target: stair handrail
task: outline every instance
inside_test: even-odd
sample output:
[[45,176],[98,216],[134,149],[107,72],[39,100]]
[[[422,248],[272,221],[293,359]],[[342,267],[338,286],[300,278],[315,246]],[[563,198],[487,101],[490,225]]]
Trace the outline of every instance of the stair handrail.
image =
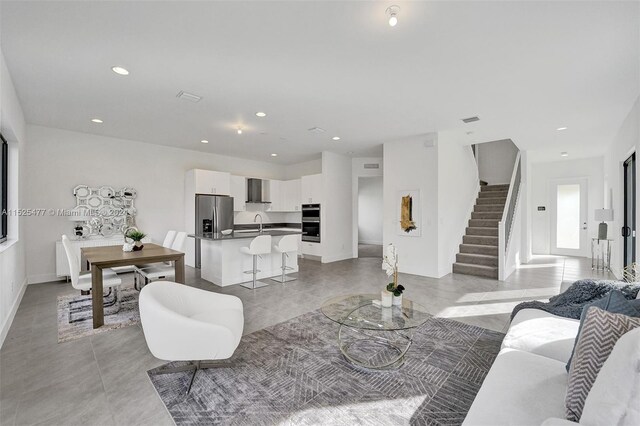
[[503,278],[505,263],[505,258],[511,233],[513,222],[513,218],[520,189],[521,179],[521,154],[519,150],[515,160],[506,200],[501,219],[498,224],[499,250],[498,254],[499,260],[499,279]]

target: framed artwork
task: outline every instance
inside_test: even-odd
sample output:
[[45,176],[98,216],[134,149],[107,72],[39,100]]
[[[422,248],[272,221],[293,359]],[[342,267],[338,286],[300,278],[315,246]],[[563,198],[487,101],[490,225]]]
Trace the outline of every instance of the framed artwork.
[[421,235],[421,215],[420,190],[407,190],[405,191],[399,191],[397,196],[398,226],[398,234],[400,235],[417,237]]

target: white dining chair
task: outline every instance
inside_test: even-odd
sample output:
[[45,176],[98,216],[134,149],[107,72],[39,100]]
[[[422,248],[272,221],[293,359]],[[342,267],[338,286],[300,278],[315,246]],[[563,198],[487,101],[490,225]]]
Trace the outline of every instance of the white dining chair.
[[[156,264],[143,264],[141,265],[135,265],[131,267],[134,274],[134,287],[137,291],[141,289],[142,285],[140,285],[141,279],[139,272],[142,269],[151,267]],[[173,230],[169,230],[165,236],[163,241],[162,246],[166,248],[171,248],[175,240],[177,235],[177,231]],[[170,262],[163,262],[167,265],[170,265]]]
[[[68,260],[72,287],[83,292],[91,291],[92,281],[91,273],[80,274],[81,264],[80,258],[74,252],[70,240],[66,235],[62,235],[62,243]],[[116,312],[120,311],[120,302],[118,298],[118,287],[123,283],[114,271],[110,269],[103,269],[103,288],[108,288],[109,292],[103,297],[108,298],[113,292],[113,300],[107,300],[103,307],[110,307],[116,305]],[[80,321],[83,319],[72,319],[73,314],[91,309],[91,305],[84,307],[75,308],[71,305],[91,300],[91,297],[69,301],[69,323]]]
[[239,345],[243,331],[244,321],[242,301],[238,297],[207,291],[168,281],[156,281],[147,285],[141,290],[139,298],[139,308],[142,327],[147,346],[154,357],[167,361],[189,361],[189,364],[176,367],[163,367],[151,371],[150,374],[166,374],[194,370],[186,393],[190,393],[197,371],[204,368],[225,367],[231,364],[222,362],[214,363],[210,361],[229,359]]
[[257,268],[257,259],[262,255],[271,253],[271,235],[260,235],[252,240],[249,247],[241,247],[240,251],[245,254],[252,256],[252,270],[242,271],[246,274],[252,274],[252,281],[249,283],[242,283],[241,286],[252,289],[263,287],[269,284],[257,280],[257,276],[258,272],[262,272]]
[[[136,267],[136,274],[140,277],[141,281],[136,280],[141,288],[152,281],[163,280],[170,280],[175,279],[175,268],[173,264],[157,263],[158,264],[153,264]],[[186,232],[177,232],[169,248],[176,251],[183,252],[186,241]]]

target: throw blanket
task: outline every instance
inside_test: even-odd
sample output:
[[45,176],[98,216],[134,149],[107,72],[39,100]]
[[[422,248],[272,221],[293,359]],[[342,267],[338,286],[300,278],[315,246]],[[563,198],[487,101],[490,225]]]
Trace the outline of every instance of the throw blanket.
[[582,309],[585,305],[595,301],[603,297],[613,290],[616,289],[621,291],[627,299],[632,300],[636,297],[640,288],[640,283],[637,282],[631,283],[609,280],[601,280],[586,279],[576,281],[564,292],[556,296],[551,297],[548,302],[532,301],[524,302],[517,305],[514,309],[511,315],[511,320],[520,310],[530,308],[543,310],[552,314],[564,317],[576,319],[580,319]]

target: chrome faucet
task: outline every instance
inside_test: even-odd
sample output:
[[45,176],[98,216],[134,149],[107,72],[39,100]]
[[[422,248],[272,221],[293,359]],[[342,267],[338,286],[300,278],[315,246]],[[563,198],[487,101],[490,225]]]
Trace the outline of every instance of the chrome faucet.
[[259,216],[260,219],[259,228],[259,233],[262,234],[263,232],[263,219],[262,217],[259,213],[255,215],[254,220],[254,224]]

